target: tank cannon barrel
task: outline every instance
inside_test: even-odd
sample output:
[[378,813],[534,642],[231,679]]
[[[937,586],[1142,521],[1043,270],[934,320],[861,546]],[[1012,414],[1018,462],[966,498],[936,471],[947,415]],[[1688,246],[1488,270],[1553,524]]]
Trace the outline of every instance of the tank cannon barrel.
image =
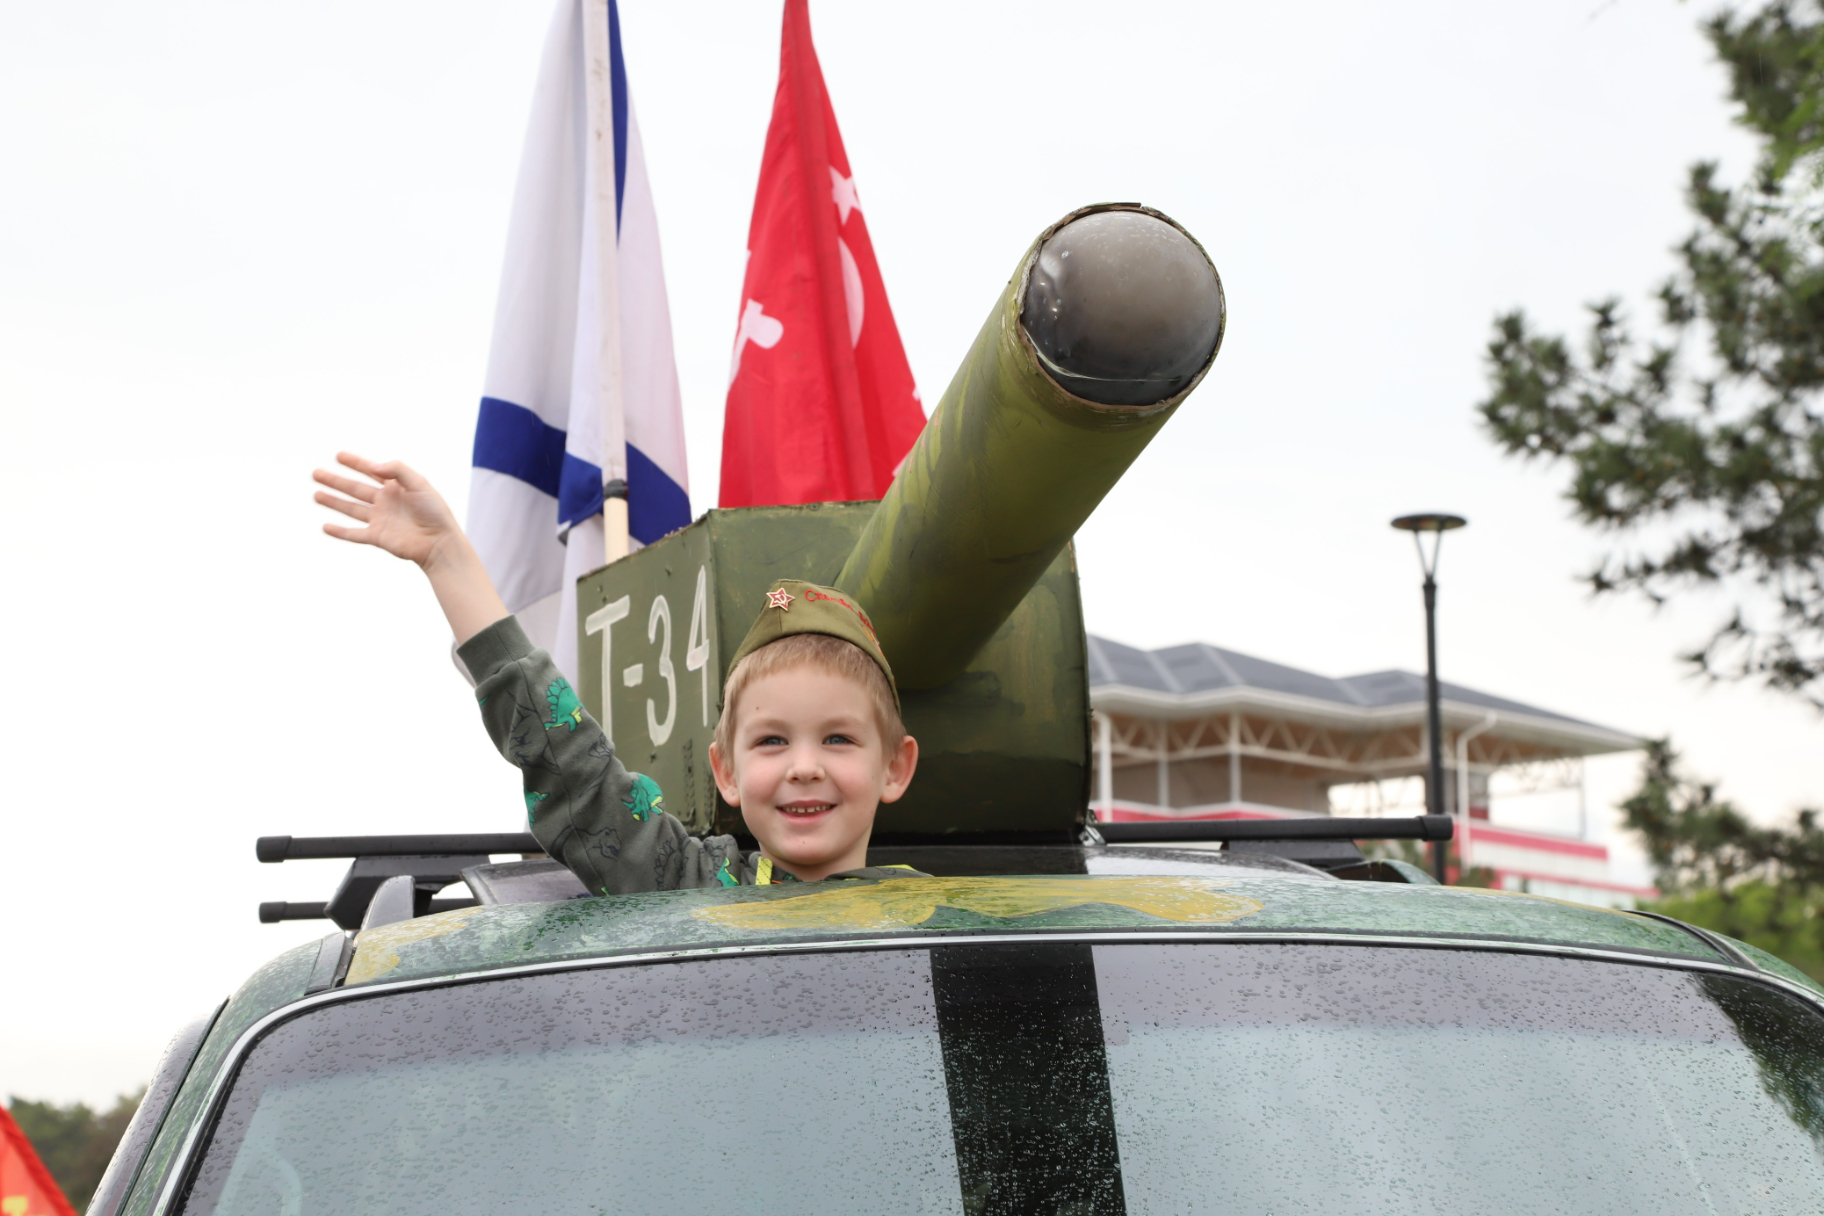
[[871,517],[834,583],[867,605],[885,651],[903,688],[935,688],[955,678],[1028,594],[1077,529],[1206,373],[1221,343],[1226,313],[1219,275],[1205,252],[1179,225],[1160,213],[1134,204],[1105,204],[1074,211],[1042,233],[1022,259],[893,484]]
[[1205,373],[1221,341],[1224,314],[1221,284],[1204,251],[1170,219],[1135,204],[1111,204],[1075,211],[1044,231],[1024,255],[884,501],[712,510],[692,525],[582,579],[578,585],[579,696],[613,736],[620,758],[661,785],[667,807],[694,831],[741,832],[741,812],[720,799],[706,755],[713,738],[716,705],[734,653],[780,576],[842,586],[866,605],[901,686],[904,722],[919,743],[918,779],[903,799],[880,808],[874,840],[1073,840],[1088,814],[1090,705],[1080,598],[1066,547],[1073,533]]

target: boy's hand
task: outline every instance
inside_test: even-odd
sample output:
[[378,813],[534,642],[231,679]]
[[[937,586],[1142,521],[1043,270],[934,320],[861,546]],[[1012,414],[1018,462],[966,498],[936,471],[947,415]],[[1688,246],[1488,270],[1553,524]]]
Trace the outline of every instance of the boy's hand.
[[348,497],[317,490],[314,501],[368,525],[360,528],[328,523],[322,526],[327,534],[354,543],[374,545],[391,554],[427,567],[447,550],[462,532],[447,504],[423,476],[399,461],[377,463],[344,451],[337,456],[338,463],[378,482],[377,486],[322,469],[314,470],[313,480]]
[[444,500],[423,476],[400,462],[376,463],[344,451],[337,456],[338,463],[373,480],[373,485],[318,468],[313,480],[348,497],[317,490],[315,501],[367,525],[359,528],[325,523],[324,531],[334,537],[355,543],[374,545],[395,556],[415,562],[425,571],[459,645],[508,614],[484,567]]

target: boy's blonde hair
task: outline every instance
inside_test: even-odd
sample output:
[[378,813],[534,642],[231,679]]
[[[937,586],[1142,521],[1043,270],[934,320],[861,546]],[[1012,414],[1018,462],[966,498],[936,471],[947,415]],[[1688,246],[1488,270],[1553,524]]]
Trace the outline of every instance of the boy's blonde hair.
[[789,635],[750,652],[731,670],[725,684],[722,709],[715,731],[715,741],[724,756],[733,759],[734,709],[745,688],[755,680],[787,670],[807,666],[863,686],[870,696],[886,755],[892,755],[907,734],[892,689],[879,665],[857,645],[827,634],[803,633]]

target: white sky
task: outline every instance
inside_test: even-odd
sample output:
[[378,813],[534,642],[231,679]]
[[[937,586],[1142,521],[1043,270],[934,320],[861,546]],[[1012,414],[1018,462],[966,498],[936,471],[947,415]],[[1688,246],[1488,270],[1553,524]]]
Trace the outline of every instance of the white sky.
[[[259,899],[324,899],[341,864],[256,865],[255,835],[514,828],[517,776],[492,753],[450,663],[436,607],[410,567],[321,538],[307,473],[341,447],[414,461],[460,506],[518,147],[549,0],[96,3],[0,7],[0,503],[13,691],[1,713],[0,913],[7,975],[0,1004],[0,1095],[100,1101],[143,1080],[167,1036],[279,949],[321,935],[324,924],[257,925]],[[1823,726],[1804,707],[1746,688],[1703,689],[1673,659],[1722,610],[1588,602],[1574,578],[1599,546],[1565,518],[1559,473],[1501,459],[1472,421],[1491,315],[1518,303],[1562,329],[1597,295],[1644,299],[1688,226],[1679,193],[1689,161],[1748,156],[1695,25],[1703,9],[1655,0],[1486,0],[1482,3],[879,3],[815,0],[815,35],[898,321],[926,400],[934,401],[1031,235],[1072,206],[1112,197],[1159,205],[1204,240],[1224,276],[1233,315],[1217,368],[1079,537],[1090,628],[1138,646],[1202,640],[1334,675],[1424,663],[1416,562],[1392,515],[1441,508],[1470,517],[1443,554],[1441,648],[1445,678],[1643,734],[1673,733],[1699,770],[1764,817],[1824,801]],[[693,506],[713,505],[724,383],[751,199],[778,64],[776,3],[622,1],[626,54],[659,210],[689,428]],[[1605,805],[1631,787],[1635,759],[1593,764],[1591,790]]]

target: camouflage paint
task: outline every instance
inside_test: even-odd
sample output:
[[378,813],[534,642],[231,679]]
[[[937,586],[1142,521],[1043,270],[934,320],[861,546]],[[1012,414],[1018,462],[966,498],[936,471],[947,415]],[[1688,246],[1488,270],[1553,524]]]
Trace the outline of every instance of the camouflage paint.
[[764,903],[696,909],[692,916],[718,925],[752,931],[799,928],[888,930],[911,929],[930,921],[941,907],[1001,920],[1016,919],[1094,904],[1112,905],[1182,924],[1226,924],[1260,912],[1262,905],[1255,900],[1222,892],[1227,880],[1177,876],[1104,878],[1090,887],[1071,877],[1031,877],[1016,882],[987,877],[892,879],[878,882],[832,885],[796,897]]
[[400,963],[398,950],[407,945],[460,930],[468,918],[482,911],[481,906],[457,909],[364,930],[356,936],[354,952],[344,982],[349,985],[384,977]]
[[[683,949],[808,944],[849,939],[930,938],[949,932],[1120,931],[1223,933],[1341,933],[1577,946],[1727,963],[1699,939],[1671,924],[1629,914],[1522,895],[1461,888],[1272,877],[1222,877],[1219,892],[1203,877],[1137,879],[1127,876],[1023,876],[967,880],[932,878],[846,883],[826,890],[847,893],[826,902],[798,902],[820,895],[795,886],[710,888],[485,908],[460,920],[461,931],[387,943],[387,980],[429,977],[512,965]],[[892,907],[883,913],[866,891],[889,886]],[[1188,913],[1208,916],[1257,906],[1228,919],[1190,919]],[[932,910],[924,920],[903,924],[913,911],[928,904]],[[1222,898],[1197,910],[1200,895]]]

